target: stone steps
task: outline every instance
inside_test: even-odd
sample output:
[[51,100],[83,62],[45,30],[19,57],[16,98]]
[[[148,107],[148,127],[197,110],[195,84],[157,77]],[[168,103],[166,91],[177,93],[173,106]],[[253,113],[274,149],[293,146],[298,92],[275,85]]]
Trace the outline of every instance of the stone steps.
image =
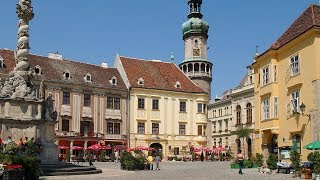
[[57,176],[74,175],[78,175],[93,174],[102,173],[102,170],[96,168],[92,166],[81,166],[75,165],[71,163],[58,163],[54,164],[39,164],[39,166],[43,171],[45,176]]

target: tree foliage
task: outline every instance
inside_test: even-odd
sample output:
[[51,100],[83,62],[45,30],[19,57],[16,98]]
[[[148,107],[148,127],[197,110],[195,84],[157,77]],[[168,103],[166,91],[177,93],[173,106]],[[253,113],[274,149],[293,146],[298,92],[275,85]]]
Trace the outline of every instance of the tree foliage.
[[246,127],[239,127],[233,134],[237,136],[239,138],[248,138],[250,134],[250,129],[249,129]]

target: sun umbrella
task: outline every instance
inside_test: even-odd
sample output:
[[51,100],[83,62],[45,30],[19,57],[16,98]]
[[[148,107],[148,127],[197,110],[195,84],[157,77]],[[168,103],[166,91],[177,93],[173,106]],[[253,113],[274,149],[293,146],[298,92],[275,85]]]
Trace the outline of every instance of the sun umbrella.
[[305,146],[304,148],[310,150],[320,150],[320,141],[315,141]]
[[83,150],[84,148],[80,146],[74,146],[73,145],[72,150]]
[[141,151],[144,150],[148,150],[150,148],[142,146],[137,146],[136,149],[137,150]]
[[93,145],[88,147],[87,150],[101,150],[101,146],[99,144],[95,144]]
[[70,148],[66,146],[65,146],[58,146],[59,151],[60,150],[65,150]]
[[215,154],[219,154],[219,152],[224,151],[226,151],[224,150],[226,149],[221,146],[214,148],[213,150]]

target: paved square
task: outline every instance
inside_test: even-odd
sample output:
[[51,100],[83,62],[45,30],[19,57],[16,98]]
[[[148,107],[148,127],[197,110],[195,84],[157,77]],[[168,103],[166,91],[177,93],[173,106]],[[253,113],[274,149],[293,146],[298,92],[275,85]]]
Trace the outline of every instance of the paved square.
[[235,169],[230,169],[230,162],[161,162],[160,166],[161,170],[159,171],[139,171],[135,172],[125,171],[120,170],[120,163],[94,163],[95,166],[103,170],[103,173],[99,174],[91,175],[69,176],[59,177],[45,177],[45,179],[52,180],[72,179],[75,180],[102,180],[106,179],[119,180],[142,180],[146,179],[159,180],[181,180],[179,179],[188,180],[205,180],[209,179],[226,180],[230,179],[235,180],[245,180],[249,179],[262,180],[266,179],[271,180],[283,180],[292,179],[292,174],[277,174],[273,175],[269,174],[262,174],[257,171],[257,169],[244,169],[244,175],[239,175]]

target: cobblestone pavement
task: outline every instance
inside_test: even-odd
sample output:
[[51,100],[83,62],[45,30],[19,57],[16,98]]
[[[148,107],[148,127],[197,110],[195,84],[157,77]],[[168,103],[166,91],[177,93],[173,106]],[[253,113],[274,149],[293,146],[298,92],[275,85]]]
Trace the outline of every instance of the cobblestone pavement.
[[245,180],[249,179],[258,180],[283,180],[292,179],[292,174],[277,174],[273,175],[269,174],[262,174],[257,171],[257,169],[244,169],[244,175],[238,175],[238,170],[230,169],[230,162],[160,162],[160,171],[140,171],[134,172],[124,171],[120,170],[120,163],[93,163],[96,167],[103,170],[103,173],[99,174],[89,175],[69,176],[59,177],[45,177],[45,179],[52,180],[60,180],[64,179],[69,180],[69,179],[78,180],[106,180],[110,179],[115,180],[142,180],[146,179],[151,180],[205,180],[209,179],[218,180],[226,180],[230,179],[235,180]]

